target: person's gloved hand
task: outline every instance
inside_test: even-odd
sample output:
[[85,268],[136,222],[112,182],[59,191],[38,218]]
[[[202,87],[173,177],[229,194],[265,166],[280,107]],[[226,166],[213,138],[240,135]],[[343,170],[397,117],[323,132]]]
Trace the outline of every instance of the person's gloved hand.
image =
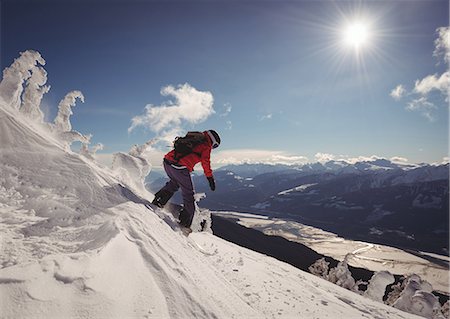
[[207,179],[209,183],[210,189],[213,191],[215,191],[216,185],[215,187],[215,182],[214,177],[210,176],[212,177],[207,177]]

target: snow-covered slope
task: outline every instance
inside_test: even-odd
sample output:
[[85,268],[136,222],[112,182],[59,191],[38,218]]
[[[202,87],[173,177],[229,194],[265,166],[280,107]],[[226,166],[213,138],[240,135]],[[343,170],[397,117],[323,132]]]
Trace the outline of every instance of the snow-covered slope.
[[[51,126],[30,119],[16,107],[21,85],[15,85],[10,76],[8,86],[15,93],[9,102],[0,101],[0,262],[0,318],[299,318],[416,318],[414,316],[365,298],[279,261],[224,241],[207,232],[193,233],[187,238],[180,233],[172,216],[160,210],[156,211],[143,204],[153,196],[144,190],[142,180],[149,168],[141,154],[146,147],[136,147],[128,154],[122,153],[117,156],[113,169],[101,168],[87,157],[71,152],[61,131],[54,131]],[[6,101],[5,92],[0,83],[0,95]],[[64,133],[73,133],[69,124]],[[32,72],[36,64],[28,63]],[[27,78],[16,76],[19,82]]]

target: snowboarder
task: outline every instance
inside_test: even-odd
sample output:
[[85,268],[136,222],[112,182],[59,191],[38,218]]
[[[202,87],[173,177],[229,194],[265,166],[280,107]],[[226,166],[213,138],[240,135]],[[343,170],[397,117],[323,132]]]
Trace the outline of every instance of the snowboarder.
[[183,209],[180,211],[179,220],[180,225],[189,228],[192,222],[195,210],[194,191],[193,184],[190,173],[193,171],[195,165],[200,161],[211,190],[215,190],[215,182],[210,164],[210,154],[212,150],[220,145],[220,138],[216,131],[212,130],[208,130],[203,132],[188,132],[185,137],[177,137],[174,142],[174,149],[164,156],[163,165],[167,174],[170,179],[163,188],[156,193],[152,204],[162,208],[179,188],[181,188],[183,200]]

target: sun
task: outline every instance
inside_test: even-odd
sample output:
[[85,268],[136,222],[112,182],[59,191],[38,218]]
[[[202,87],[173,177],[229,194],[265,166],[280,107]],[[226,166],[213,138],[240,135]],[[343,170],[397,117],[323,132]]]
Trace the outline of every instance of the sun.
[[361,22],[354,22],[346,27],[343,34],[343,39],[346,44],[356,49],[359,49],[369,43],[369,39],[370,37],[368,25]]

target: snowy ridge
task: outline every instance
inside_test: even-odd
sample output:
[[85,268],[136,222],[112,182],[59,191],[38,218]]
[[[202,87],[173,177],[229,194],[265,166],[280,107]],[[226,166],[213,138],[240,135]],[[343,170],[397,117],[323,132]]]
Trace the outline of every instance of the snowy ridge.
[[396,174],[402,176],[395,180],[396,184],[420,181],[430,181],[444,179],[448,179],[448,163],[432,164],[417,164],[397,162],[381,158],[377,158],[370,160],[354,161],[336,160],[332,160],[325,162],[318,162],[299,165],[286,165],[280,164],[276,165],[260,164],[252,164],[230,165],[221,167],[220,170],[233,172],[245,177],[253,177],[264,174],[278,172],[305,173],[303,174],[314,173],[332,173],[337,175],[354,174],[362,174],[373,173],[374,175],[379,174],[381,179],[384,176],[388,177]]
[[[61,118],[65,124],[59,129],[41,122],[39,110],[40,99],[48,89],[45,85],[45,70],[36,64],[45,62],[36,51],[27,51],[4,74],[4,79],[0,84],[0,95],[5,102],[0,102],[0,226],[1,240],[0,261],[0,318],[253,318],[323,318],[327,317],[368,318],[414,318],[417,317],[368,299],[276,260],[222,240],[207,232],[193,233],[187,238],[180,233],[172,216],[160,210],[154,210],[145,205],[152,196],[143,186],[143,178],[151,169],[145,158],[146,145],[135,147],[127,154],[123,153],[117,156],[113,168],[104,168],[90,160],[95,157],[76,154],[70,150],[70,143],[76,140],[88,145],[89,137],[72,130],[69,120],[71,112],[66,106],[73,103],[78,93],[60,102]],[[24,82],[32,93],[26,108],[21,107]]]

